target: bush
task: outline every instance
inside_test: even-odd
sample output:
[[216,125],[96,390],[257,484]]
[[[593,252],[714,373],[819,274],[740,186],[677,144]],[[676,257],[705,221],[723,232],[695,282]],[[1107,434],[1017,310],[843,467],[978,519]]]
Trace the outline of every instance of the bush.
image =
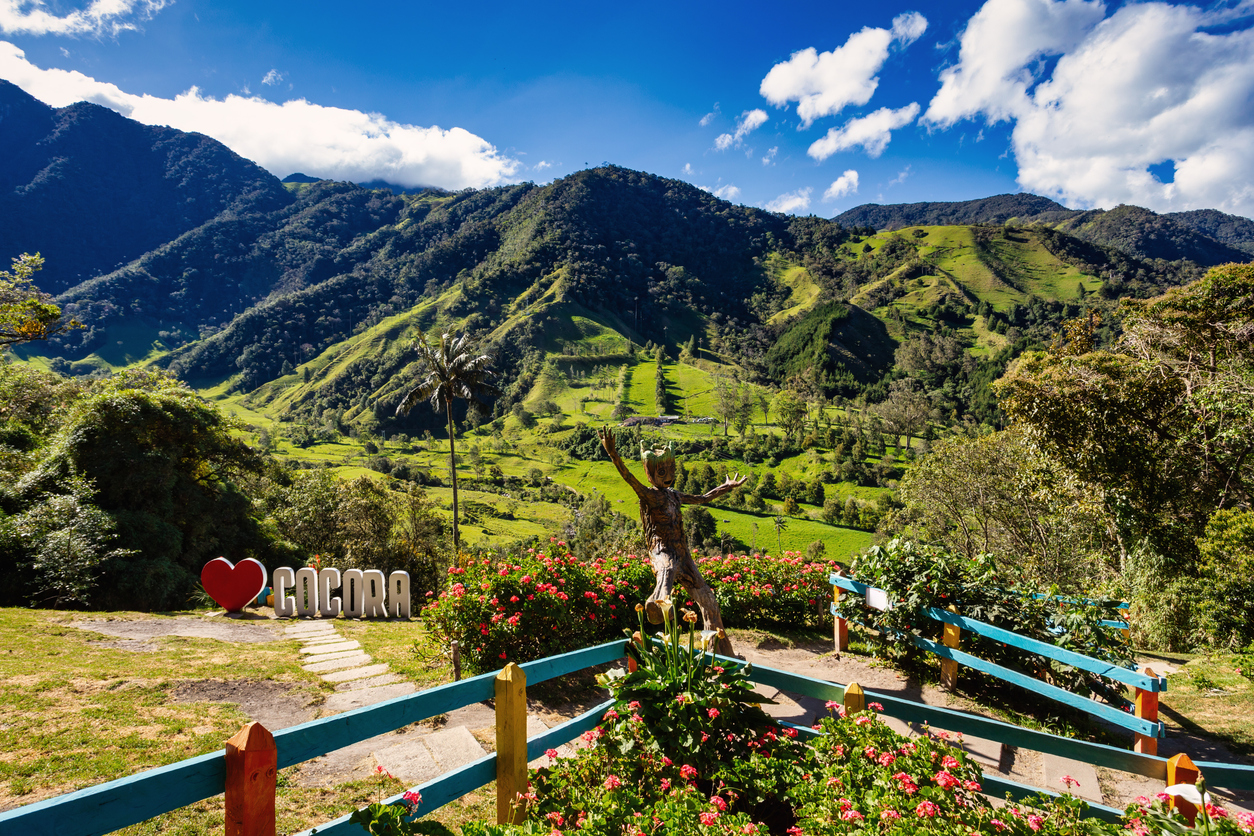
[[725,624],[732,627],[815,626],[825,624],[830,616],[829,603],[832,594],[828,576],[840,565],[834,560],[807,561],[798,552],[785,552],[781,558],[768,555],[719,555],[701,558],[697,561],[703,575],[716,593]]
[[[970,558],[939,547],[897,539],[884,546],[873,546],[853,561],[852,574],[860,582],[885,590],[893,606],[886,611],[864,609],[867,624],[882,633],[890,656],[921,658],[927,653],[912,642],[913,635],[939,642],[944,624],[921,614],[925,608],[945,609],[953,605],[961,615],[1127,668],[1133,668],[1131,652],[1118,629],[1101,626],[1101,620],[1121,617],[1112,599],[1095,599],[1089,603],[1073,603],[1066,600],[1032,599],[1029,590],[1002,586],[991,555],[980,555]],[[1047,669],[1056,685],[1081,694],[1097,694],[1118,705],[1124,702],[1121,692],[1111,688],[1099,677],[972,633],[963,635],[964,650],[1000,665],[1034,676]],[[861,596],[850,593],[853,604],[864,601]]]
[[444,641],[458,640],[463,661],[471,671],[482,672],[499,668],[508,661],[522,662],[584,647],[622,636],[624,628],[635,625],[634,605],[648,596],[653,580],[647,558],[621,554],[590,562],[582,562],[569,553],[564,541],[551,541],[547,550],[528,549],[520,558],[502,554],[473,559],[465,566],[449,568],[449,585],[423,609],[428,627]]

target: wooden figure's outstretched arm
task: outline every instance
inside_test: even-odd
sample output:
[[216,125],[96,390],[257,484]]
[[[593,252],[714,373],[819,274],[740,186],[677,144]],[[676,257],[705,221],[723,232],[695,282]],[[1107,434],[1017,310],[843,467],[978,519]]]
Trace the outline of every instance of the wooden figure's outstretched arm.
[[679,494],[680,501],[685,504],[707,504],[718,497],[731,491],[743,484],[748,478],[737,475],[729,477],[720,485],[701,495]]
[[603,426],[597,433],[604,449],[622,477],[633,489],[638,495],[642,495],[648,490],[630,471],[617,453],[615,439],[611,429]]

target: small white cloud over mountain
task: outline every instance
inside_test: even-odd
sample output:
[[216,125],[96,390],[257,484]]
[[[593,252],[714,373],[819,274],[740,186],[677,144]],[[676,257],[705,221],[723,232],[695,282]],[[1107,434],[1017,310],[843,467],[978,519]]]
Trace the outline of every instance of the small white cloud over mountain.
[[377,179],[407,187],[430,185],[453,189],[491,186],[511,181],[522,163],[499,153],[490,142],[461,128],[422,127],[394,122],[379,114],[323,106],[299,99],[278,104],[259,97],[230,95],[221,100],[206,96],[194,87],[172,99],[132,94],[78,72],[38,68],[26,60],[24,52],[8,42],[0,42],[0,75],[51,106],[62,107],[82,100],[97,103],[145,124],[164,125],[209,135],[280,177],[298,170],[326,178],[363,182]]
[[739,147],[743,141],[744,137],[765,123],[769,117],[762,109],[754,109],[744,112],[738,120],[734,133],[725,133],[718,136],[715,141],[716,150],[722,151],[732,147]]
[[[1228,13],[1163,3],[1137,3],[1120,7],[1107,17],[1103,3],[1080,0],[988,0],[967,26],[960,39],[959,62],[940,73],[941,86],[922,121],[944,128],[966,118],[1013,122],[1012,143],[1022,187],[1076,205],[1112,206],[1129,202],[1161,211],[1213,208],[1248,216],[1254,215],[1254,53],[1254,30],[1207,30]],[[1151,167],[1174,162],[1174,176],[1167,182],[1151,173]],[[1058,58],[1049,74],[1044,59]]]
[[797,214],[808,209],[811,201],[810,196],[813,188],[806,187],[796,191],[782,194],[766,204],[764,208],[769,211],[791,214]]
[[849,120],[843,127],[830,129],[826,135],[812,144],[807,152],[810,157],[822,161],[838,152],[861,146],[870,157],[877,158],[885,151],[891,139],[892,131],[910,124],[918,115],[920,108],[916,102],[898,109],[882,108],[866,116]]
[[848,195],[857,193],[859,182],[859,173],[855,170],[849,169],[833,182],[824,193],[823,198],[826,202]]
[[798,102],[797,113],[806,128],[820,117],[836,115],[847,106],[867,104],[879,84],[878,74],[889,54],[890,47],[896,42],[904,48],[919,38],[927,28],[927,20],[918,12],[908,12],[895,17],[891,29],[866,27],[850,36],[843,45],[831,51],[819,53],[813,46],[794,53],[789,60],[775,65],[761,82],[760,93],[773,105],[784,107],[790,102]]

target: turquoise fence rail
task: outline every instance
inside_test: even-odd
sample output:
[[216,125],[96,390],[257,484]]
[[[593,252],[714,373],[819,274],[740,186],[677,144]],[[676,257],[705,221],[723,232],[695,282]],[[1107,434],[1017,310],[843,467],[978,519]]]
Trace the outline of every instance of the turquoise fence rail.
[[[225,751],[219,751],[1,813],[0,833],[69,836],[99,836],[224,792],[226,782]],[[803,696],[847,704],[856,692],[858,701],[872,699],[885,706],[882,714],[902,720],[1124,771],[1167,782],[1171,761],[1155,756],[1023,728],[996,720],[882,694],[764,666],[750,666],[750,680]],[[491,698],[498,674],[494,672],[280,731],[274,735],[280,769],[428,717]],[[415,788],[424,798],[416,815],[424,815],[497,779],[497,754],[492,754]],[[531,685],[625,657],[625,641],[617,641],[521,665]],[[598,725],[608,701],[555,728],[525,742],[528,761]],[[1254,791],[1254,766],[1201,762],[1196,764],[1212,787]],[[985,793],[1021,799],[1041,793],[1056,797],[1058,793],[1025,785],[993,775],[984,776]],[[304,836],[344,836],[363,832],[347,821],[351,813],[306,831]],[[1122,811],[1093,803],[1087,814],[1117,821]],[[716,656],[727,665],[744,664],[741,660]],[[792,726],[809,737],[819,733],[809,728]]]
[[[1002,643],[1105,678],[1136,689],[1138,696],[1133,713],[1083,697],[1018,671],[1013,670],[957,649],[957,631],[952,631],[953,639],[942,644],[917,636],[911,636],[912,643],[951,664],[950,687],[958,663],[1027,689],[1058,702],[1132,731],[1136,736],[1136,746],[1142,751],[1157,748],[1150,741],[1165,737],[1165,727],[1157,718],[1157,694],[1166,690],[1166,678],[1122,667],[948,611],[930,607],[922,609],[922,615],[960,630],[966,630]],[[836,573],[828,579],[838,589],[866,597],[879,590]],[[847,618],[834,600],[830,609],[837,619]],[[1108,626],[1125,629],[1125,622],[1112,622]],[[1038,599],[1048,596],[1034,595]]]

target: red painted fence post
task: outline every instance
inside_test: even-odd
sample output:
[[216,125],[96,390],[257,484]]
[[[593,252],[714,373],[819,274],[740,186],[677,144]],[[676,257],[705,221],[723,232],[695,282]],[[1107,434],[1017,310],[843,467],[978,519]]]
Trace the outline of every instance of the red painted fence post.
[[276,824],[277,751],[273,736],[260,723],[252,722],[243,727],[225,745],[226,780],[225,785],[225,836],[276,836]]

